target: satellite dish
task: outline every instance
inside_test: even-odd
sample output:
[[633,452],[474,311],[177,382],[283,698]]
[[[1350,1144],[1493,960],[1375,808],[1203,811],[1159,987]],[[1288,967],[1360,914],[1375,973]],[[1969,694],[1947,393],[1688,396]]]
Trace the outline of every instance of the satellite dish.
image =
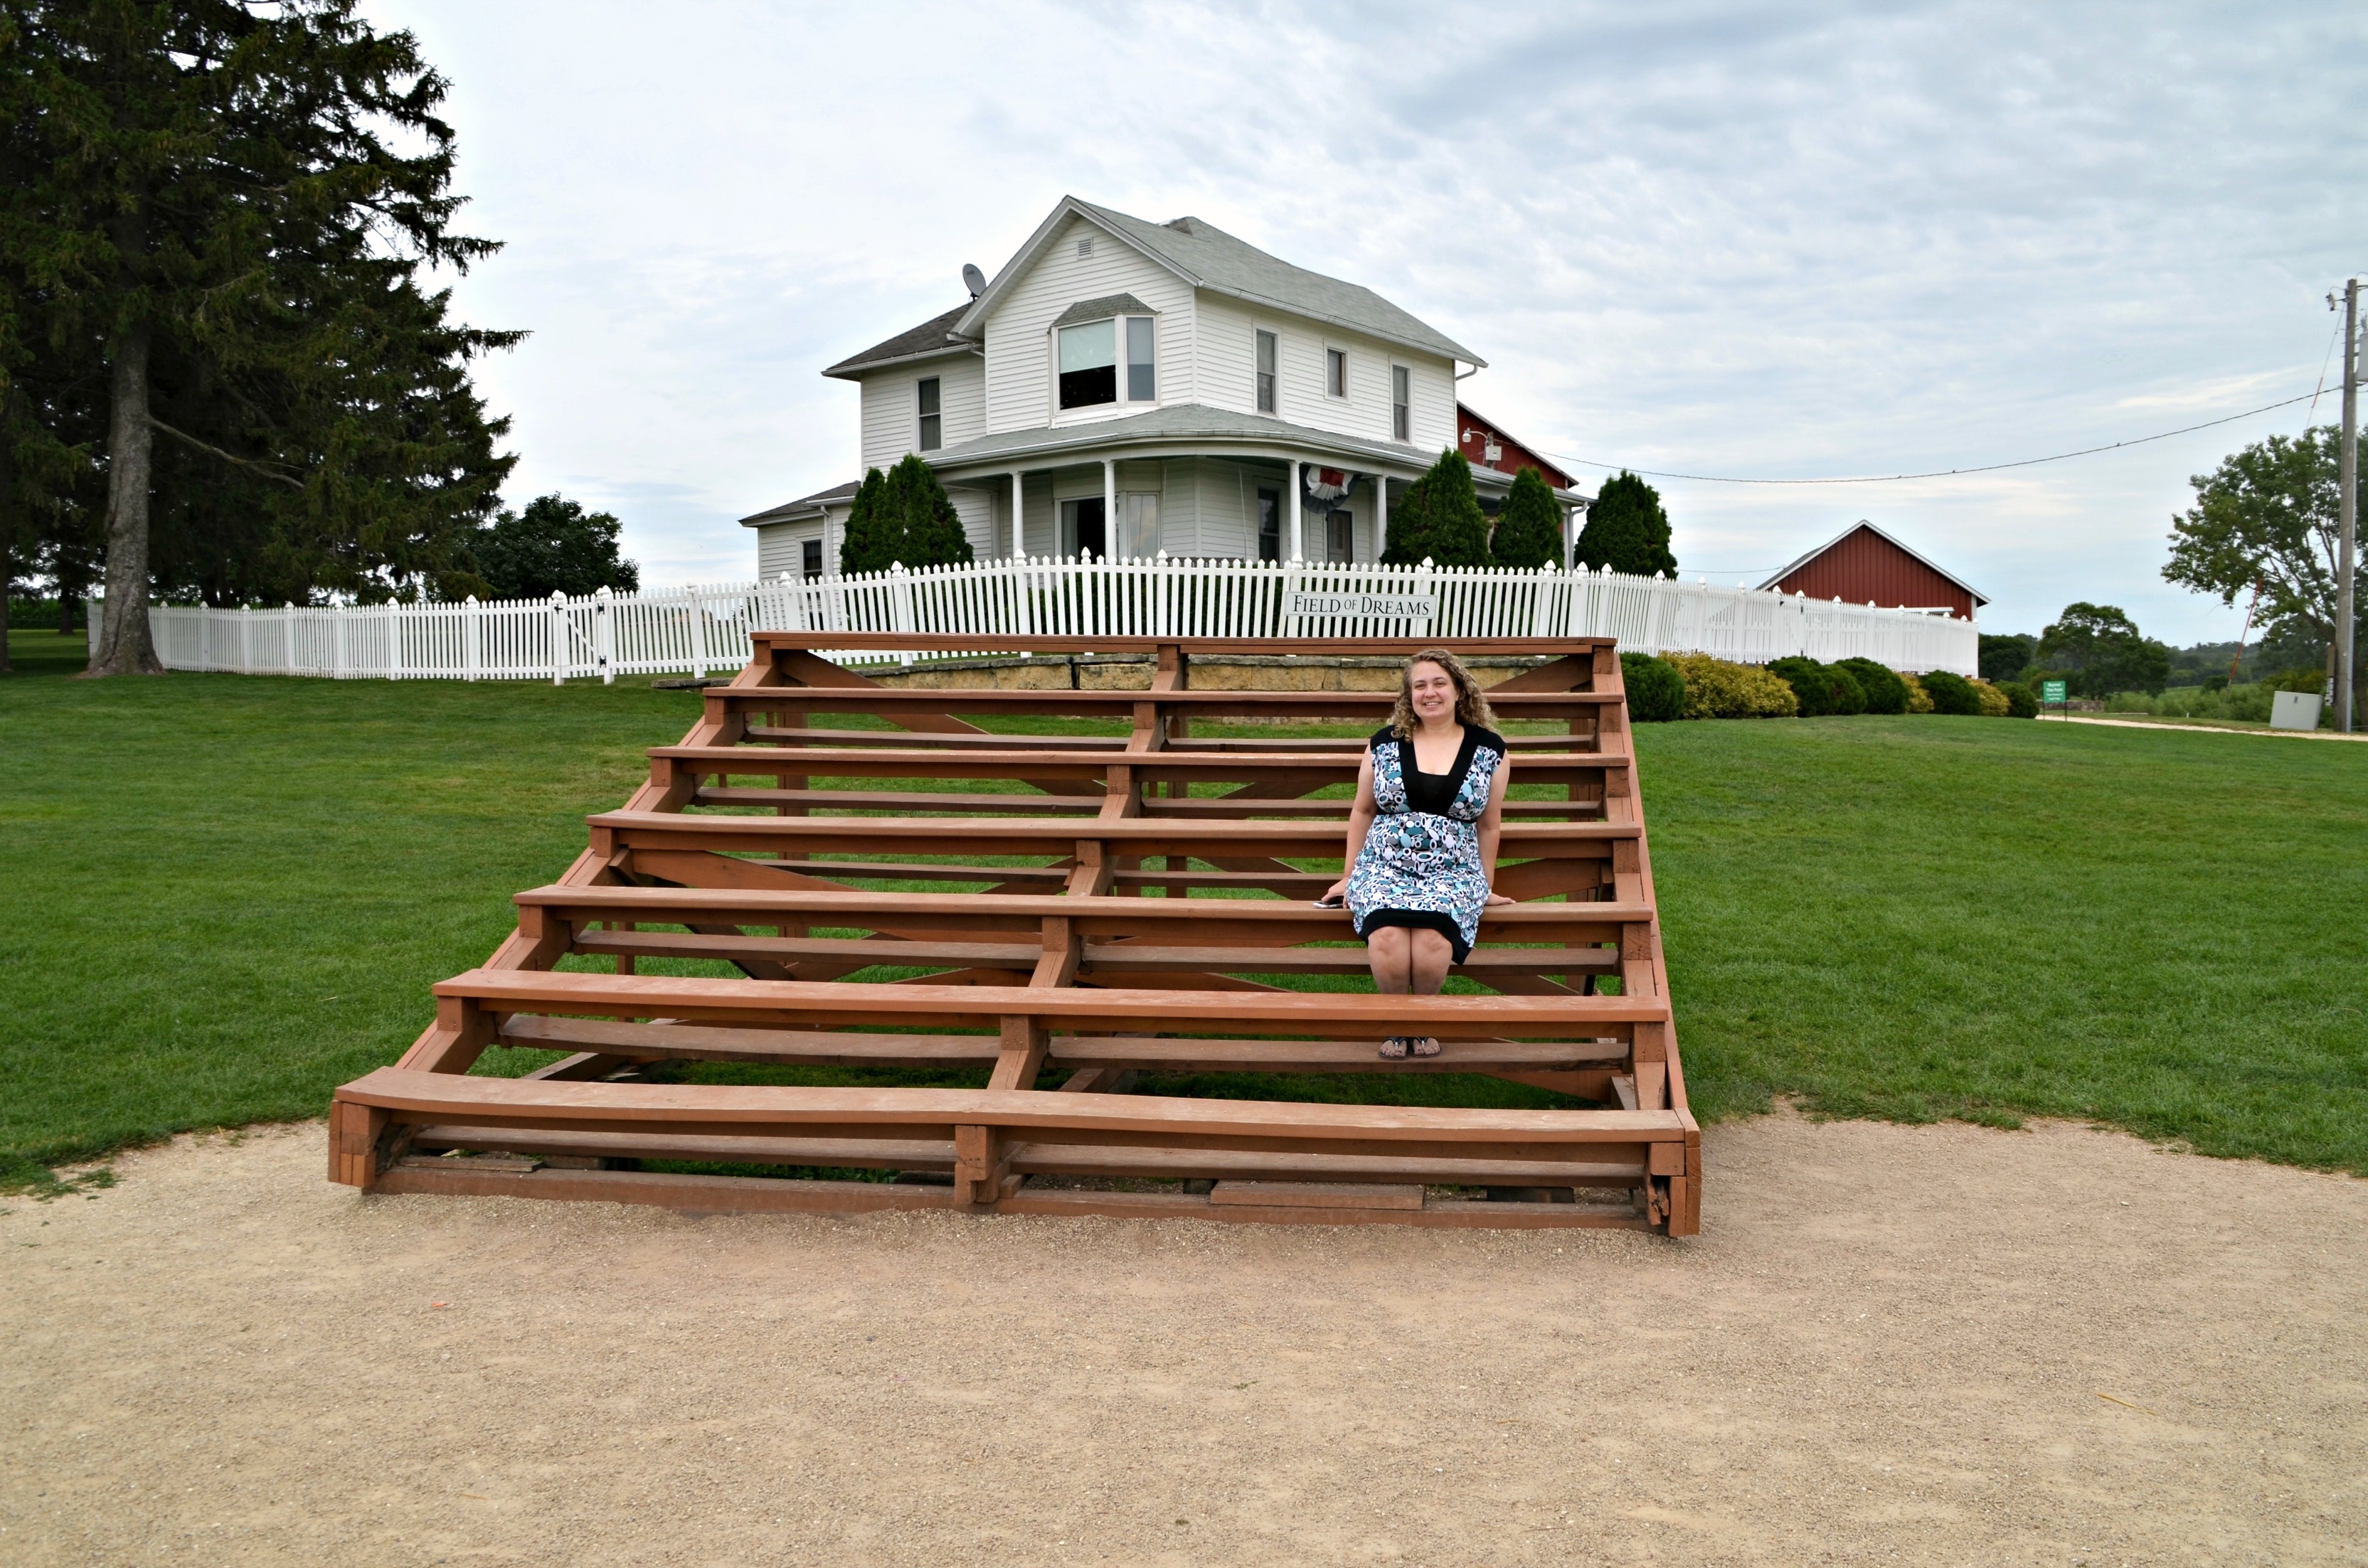
[[986,278],[975,264],[965,263],[962,268],[962,278],[971,297],[975,300],[985,292],[986,286]]

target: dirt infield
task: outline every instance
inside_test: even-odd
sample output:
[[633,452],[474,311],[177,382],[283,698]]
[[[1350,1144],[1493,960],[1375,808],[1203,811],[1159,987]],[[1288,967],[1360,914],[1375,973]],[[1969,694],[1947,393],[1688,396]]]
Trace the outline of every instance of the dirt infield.
[[1624,1234],[1299,1229],[924,1216],[692,1218],[612,1207],[360,1197],[325,1184],[318,1125],[178,1144],[125,1159],[120,1186],[92,1198],[0,1201],[0,1562],[320,1563],[1577,1562],[2362,1562],[2368,1545],[2368,1182],[2185,1156],[2075,1126],[2022,1132],[1808,1121],[1788,1114],[1710,1131],[1705,1234],[1690,1243]]

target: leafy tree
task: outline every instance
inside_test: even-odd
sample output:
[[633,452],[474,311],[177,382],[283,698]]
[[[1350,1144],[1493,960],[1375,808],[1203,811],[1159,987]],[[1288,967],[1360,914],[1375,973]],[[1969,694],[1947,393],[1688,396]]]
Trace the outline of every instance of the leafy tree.
[[1480,507],[1468,462],[1457,450],[1448,448],[1429,469],[1413,483],[1391,511],[1383,561],[1395,564],[1417,564],[1426,559],[1440,566],[1480,567],[1490,563],[1487,518]]
[[916,455],[909,454],[886,473],[875,468],[867,472],[851,504],[842,545],[841,572],[847,574],[886,571],[898,562],[910,567],[970,562],[973,554],[959,517],[932,468]]
[[2170,557],[2162,573],[2169,581],[2219,597],[2226,606],[2260,585],[2260,621],[2290,640],[2305,630],[2323,649],[2332,642],[2338,617],[2337,583],[2340,430],[2320,426],[2292,438],[2277,434],[2229,456],[2213,473],[2192,478],[2198,504],[2173,518]]
[[[405,33],[378,34],[346,0],[8,0],[0,43],[0,90],[10,134],[0,267],[12,290],[45,301],[40,350],[85,378],[80,398],[105,425],[90,456],[103,465],[107,599],[93,675],[156,670],[145,608],[152,590],[229,602],[343,594],[368,600],[475,585],[465,553],[513,460],[494,451],[507,422],[488,418],[468,379],[470,360],[518,336],[450,323],[449,294],[422,287],[425,269],[462,269],[497,247],[451,232],[453,135],[436,112],[447,88]],[[73,446],[63,417],[51,433]]]
[[615,593],[639,588],[638,564],[620,557],[620,520],[606,512],[586,512],[581,504],[553,494],[535,498],[519,514],[505,510],[474,541],[471,550],[491,597],[541,599],[556,592],[574,597],[590,595],[606,586]]
[[1503,568],[1531,568],[1563,565],[1563,512],[1549,485],[1535,467],[1524,467],[1517,474],[1500,511],[1490,546],[1493,563]]
[[2129,690],[2158,694],[2169,681],[2169,652],[2162,643],[2146,638],[2121,608],[2078,601],[2066,607],[2058,621],[2044,629],[2034,651],[2037,661],[2050,672],[2062,671],[2075,695],[2100,698]]
[[1604,483],[1591,506],[1575,548],[1577,558],[1591,570],[1609,565],[1613,571],[1638,575],[1675,574],[1677,564],[1671,551],[1671,527],[1657,491],[1634,473],[1625,472]]
[[2013,679],[2031,665],[2037,644],[2037,639],[2028,634],[1980,634],[1979,639],[1978,665],[1981,678],[1995,682]]

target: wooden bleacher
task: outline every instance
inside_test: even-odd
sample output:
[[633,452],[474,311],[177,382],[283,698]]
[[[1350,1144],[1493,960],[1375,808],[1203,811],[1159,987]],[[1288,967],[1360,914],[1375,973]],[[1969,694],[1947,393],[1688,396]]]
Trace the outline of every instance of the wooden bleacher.
[[[1489,696],[1508,727],[1550,722],[1561,733],[1518,733],[1497,886],[1518,903],[1488,911],[1463,973],[1492,994],[1409,997],[1301,988],[1294,983],[1367,972],[1347,915],[1309,903],[1336,876],[1361,739],[1206,734],[1207,724],[1383,723],[1393,693],[1194,689],[1191,660],[1212,654],[1409,654],[1419,642],[905,638],[841,633],[758,633],[749,666],[703,695],[704,714],[680,744],[651,749],[649,780],[620,809],[589,817],[589,845],[559,881],[517,894],[518,929],[482,966],[437,985],[437,1020],[400,1061],[338,1089],[331,1114],[331,1179],[378,1191],[495,1193],[656,1203],[697,1210],[951,1208],[975,1211],[1468,1225],[1622,1225],[1690,1235],[1699,1228],[1701,1157],[1678,1056],[1618,659],[1609,641],[1449,641],[1461,653],[1536,659]],[[1600,1108],[1530,1110],[1260,1101],[1131,1093],[1139,1074],[1484,1074],[1595,1102]],[[914,655],[1136,653],[1152,668],[1147,691],[882,686],[826,656],[830,649]],[[726,1085],[666,1081],[682,1063],[985,1071],[982,1088]],[[896,1174],[894,1181],[666,1173],[643,1161]],[[497,1045],[567,1052],[522,1079],[471,1072]],[[1438,1036],[1442,1056],[1382,1061],[1375,1042],[1395,1032]],[[720,960],[730,979],[639,972],[644,960]],[[1018,733],[1045,720],[1121,721],[1122,733]]]

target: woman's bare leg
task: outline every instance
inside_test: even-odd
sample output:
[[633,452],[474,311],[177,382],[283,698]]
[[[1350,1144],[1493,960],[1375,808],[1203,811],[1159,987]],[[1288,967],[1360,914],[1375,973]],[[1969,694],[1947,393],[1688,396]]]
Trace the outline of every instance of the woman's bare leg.
[[[1452,947],[1443,935],[1431,929],[1416,929],[1409,931],[1409,989],[1415,994],[1433,994],[1440,992],[1452,956]],[[1413,1055],[1425,1057],[1440,1055],[1443,1046],[1434,1037],[1417,1037],[1410,1046]]]
[[1416,934],[1402,926],[1383,926],[1374,929],[1367,943],[1369,963],[1378,992],[1384,994],[1404,994],[1408,991],[1411,975],[1409,937]]
[[1431,994],[1439,992],[1452,962],[1452,948],[1447,937],[1436,930],[1415,929],[1406,933],[1411,937],[1409,958],[1409,990],[1417,994]]

